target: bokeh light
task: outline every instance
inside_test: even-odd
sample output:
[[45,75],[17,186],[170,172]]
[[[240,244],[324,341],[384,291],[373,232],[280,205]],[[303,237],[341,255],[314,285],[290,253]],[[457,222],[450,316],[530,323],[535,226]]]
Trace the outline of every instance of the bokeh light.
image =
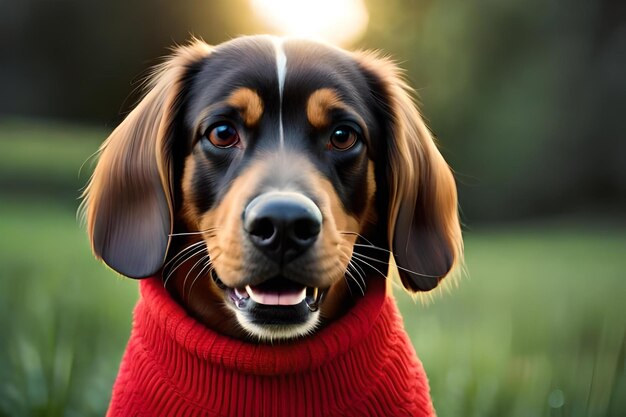
[[346,46],[357,40],[365,32],[369,19],[369,15],[363,0],[250,0],[254,11],[265,23],[280,34],[321,40],[337,45]]

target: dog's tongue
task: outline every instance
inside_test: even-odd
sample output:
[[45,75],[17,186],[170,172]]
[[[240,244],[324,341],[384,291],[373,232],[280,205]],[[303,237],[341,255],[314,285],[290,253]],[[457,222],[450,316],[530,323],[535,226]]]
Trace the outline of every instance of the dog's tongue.
[[250,298],[257,303],[267,305],[296,305],[302,302],[306,296],[306,287],[303,286],[300,290],[293,289],[277,290],[273,290],[257,287],[246,286],[245,289]]

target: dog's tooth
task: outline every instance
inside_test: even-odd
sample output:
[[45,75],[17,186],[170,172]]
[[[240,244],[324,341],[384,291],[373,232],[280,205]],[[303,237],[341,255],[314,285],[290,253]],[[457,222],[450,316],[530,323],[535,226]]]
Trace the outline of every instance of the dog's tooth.
[[245,289],[242,293],[239,289],[235,288],[234,291],[236,295],[239,299],[249,298],[249,296],[246,290]]
[[313,298],[314,300],[317,299],[318,291],[319,291],[317,287],[316,286],[313,290]]
[[245,288],[246,291],[250,298],[254,301],[258,303],[260,303],[260,297],[257,297],[257,296],[249,285],[248,284]]

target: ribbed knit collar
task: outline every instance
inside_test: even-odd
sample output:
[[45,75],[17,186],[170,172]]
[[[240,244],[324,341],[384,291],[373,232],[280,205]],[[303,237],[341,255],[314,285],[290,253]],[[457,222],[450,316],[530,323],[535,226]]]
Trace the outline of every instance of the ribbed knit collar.
[[426,376],[405,333],[394,300],[386,294],[384,280],[370,280],[366,293],[347,314],[310,337],[288,344],[273,345],[247,343],[218,334],[190,317],[168,294],[158,277],[140,281],[141,296],[134,313],[133,329],[114,388],[108,416],[139,415],[260,416],[434,416]]

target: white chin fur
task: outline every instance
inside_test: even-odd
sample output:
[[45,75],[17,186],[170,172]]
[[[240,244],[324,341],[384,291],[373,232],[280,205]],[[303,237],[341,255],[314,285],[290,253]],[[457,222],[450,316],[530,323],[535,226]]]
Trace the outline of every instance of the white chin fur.
[[316,328],[319,322],[319,311],[312,313],[307,322],[297,325],[271,325],[261,326],[251,322],[239,311],[235,311],[236,317],[242,328],[252,337],[258,338],[259,341],[268,342],[293,339],[311,334]]

